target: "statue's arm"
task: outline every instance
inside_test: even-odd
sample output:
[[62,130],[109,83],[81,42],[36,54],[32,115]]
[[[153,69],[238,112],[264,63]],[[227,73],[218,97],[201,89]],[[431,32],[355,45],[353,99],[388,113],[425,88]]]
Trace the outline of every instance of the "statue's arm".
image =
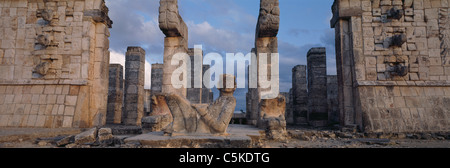
[[225,132],[228,126],[234,112],[234,109],[228,107],[235,107],[235,105],[236,103],[234,99],[234,105],[233,105],[226,107],[226,106],[221,108],[221,112],[218,118],[216,119],[212,116],[206,111],[199,111],[199,112],[202,117],[203,121],[215,131],[218,132],[222,133]]

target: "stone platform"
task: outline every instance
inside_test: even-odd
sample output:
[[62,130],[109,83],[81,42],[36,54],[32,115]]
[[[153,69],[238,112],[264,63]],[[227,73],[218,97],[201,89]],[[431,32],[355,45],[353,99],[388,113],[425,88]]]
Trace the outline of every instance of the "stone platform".
[[124,140],[125,143],[129,144],[133,144],[139,145],[144,147],[155,148],[220,148],[249,148],[261,146],[261,142],[265,135],[264,130],[259,129],[252,126],[244,125],[230,125],[227,130],[228,135],[224,136],[204,135],[191,135],[169,136],[164,136],[164,132],[152,132],[128,138]]

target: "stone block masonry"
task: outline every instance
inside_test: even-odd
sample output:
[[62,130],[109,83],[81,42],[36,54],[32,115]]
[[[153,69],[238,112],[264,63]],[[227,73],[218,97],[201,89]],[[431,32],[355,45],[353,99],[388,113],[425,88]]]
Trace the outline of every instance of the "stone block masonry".
[[337,76],[335,75],[328,75],[327,78],[327,93],[328,113],[328,123],[331,124],[339,123],[339,112],[338,93],[338,89]]
[[145,50],[140,47],[128,47],[126,54],[125,71],[125,84],[124,95],[125,93],[124,103],[122,123],[126,125],[141,125],[141,120],[144,114],[144,96],[145,66]]
[[308,51],[307,58],[308,66],[307,64],[308,80],[308,114],[307,118],[310,125],[315,126],[326,126],[328,118],[327,103],[327,86],[327,79],[326,72],[327,74],[326,65],[326,48],[313,48]]
[[[211,89],[210,89],[203,84],[202,87],[201,96],[201,103],[204,104],[208,104],[213,102],[214,100],[214,94]],[[210,70],[210,65],[203,65],[203,72],[206,72],[209,68]],[[206,77],[210,77],[210,74],[204,73],[203,74],[203,80]]]
[[335,0],[332,9],[334,15],[330,25],[336,30],[336,56],[338,83],[340,119],[342,126],[357,126],[364,132],[406,132],[450,132],[450,108],[448,91],[450,87],[449,78],[449,45],[450,37],[449,0],[362,0],[358,1],[350,0]]
[[[200,77],[202,78],[196,78],[195,75],[195,62],[194,49],[192,48],[190,48],[187,54],[189,55],[191,64],[190,69],[186,70],[190,73],[187,74],[189,75],[188,78],[190,78],[190,87],[187,88],[187,96],[186,98],[193,104],[200,104],[202,101],[202,88],[195,88],[195,80],[200,80],[202,84],[203,82],[203,76]],[[203,74],[203,61],[201,61],[201,64],[200,64],[202,72],[199,73],[202,74]],[[203,53],[200,58],[203,59]]]
[[123,66],[119,64],[111,64],[109,70],[109,84],[108,99],[107,118],[106,123],[109,124],[119,124],[121,123],[122,115],[122,111],[124,95],[124,91]]
[[293,124],[307,124],[308,99],[307,76],[306,74],[307,70],[307,66],[305,65],[297,65],[299,66],[295,66],[292,70],[293,74],[292,79],[292,93],[291,91],[292,98],[291,103],[292,101],[293,115]]
[[75,128],[84,128],[104,125],[106,121],[109,63],[109,29],[112,23],[108,16],[108,9],[103,0],[67,0],[49,1],[27,0],[1,0],[0,5],[0,18],[2,22],[0,29],[1,34],[0,41],[0,127],[19,127],[52,128],[70,127]]
[[151,93],[153,94],[157,93],[161,93],[162,91],[162,87],[163,69],[163,65],[161,64],[152,64],[151,79]]

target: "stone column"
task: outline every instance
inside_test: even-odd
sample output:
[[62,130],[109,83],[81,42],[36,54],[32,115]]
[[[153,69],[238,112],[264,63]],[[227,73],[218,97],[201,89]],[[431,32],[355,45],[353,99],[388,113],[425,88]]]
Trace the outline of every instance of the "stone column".
[[326,72],[327,74],[326,63],[326,48],[313,48],[309,50],[307,55],[308,69],[308,121],[310,125],[315,126],[326,126],[328,118],[327,103],[327,79]]
[[295,66],[292,70],[293,74],[292,75],[292,101],[291,99],[293,106],[293,115],[294,123],[297,124],[306,124],[307,122],[307,113],[308,109],[307,100],[308,94],[307,89],[306,67],[307,69],[306,65],[297,65],[299,66]]
[[163,64],[152,64],[151,79],[151,91],[152,95],[156,93],[161,93],[162,91],[162,87],[163,69]]
[[144,95],[145,67],[145,50],[139,47],[128,47],[126,55],[125,76],[126,74],[125,81],[125,101],[123,113],[124,113],[123,118],[124,116],[122,123],[128,125],[141,125],[141,119],[144,113]]
[[[259,89],[257,88],[250,88],[250,84],[248,82],[248,91],[246,95],[246,115],[247,123],[250,125],[254,125],[256,126],[259,119],[259,104],[260,100]],[[256,54],[256,50],[254,47],[251,51],[251,53]],[[250,66],[247,68],[247,72],[251,73],[250,72]],[[249,75],[249,81],[251,80]]]
[[121,122],[122,113],[123,99],[124,94],[123,93],[124,86],[123,85],[123,66],[119,64],[110,64],[109,71],[109,83],[108,100],[106,122],[108,124],[120,124]]
[[[186,62],[186,59],[190,59],[187,55],[188,47],[188,30],[187,26],[179,14],[177,0],[160,0],[159,17],[159,26],[161,30],[165,35],[164,44],[164,51],[163,64],[164,70],[162,92],[170,94],[177,94],[186,99],[187,92],[186,88],[179,84],[177,85],[173,84],[171,79],[173,74],[180,66],[172,65],[171,64],[174,59],[174,55],[182,53],[186,57],[181,58],[175,60],[181,62]],[[187,75],[187,71],[185,68],[182,73]],[[187,82],[182,84],[187,85]],[[188,80],[182,79],[186,82]]]
[[[213,92],[207,87],[203,84],[202,86],[202,90],[201,95],[202,95],[201,102],[203,104],[208,104],[213,102]],[[205,72],[210,68],[210,65],[203,65],[203,72]],[[210,78],[210,74],[208,73],[209,74],[204,73],[202,78],[203,80],[206,76],[206,78]]]
[[151,97],[156,94],[161,93],[162,93],[162,87],[163,69],[163,64],[152,64],[151,69],[151,81],[150,100],[150,104],[149,109],[150,107],[150,113],[152,113],[152,101]]
[[338,87],[337,76],[335,75],[328,75],[327,78],[327,92],[328,112],[328,119],[329,123],[339,123],[339,112],[338,93]]
[[[191,48],[188,50],[188,54],[190,58],[190,64],[191,62],[190,69],[187,70],[191,72],[187,73],[189,74],[188,78],[190,78],[190,87],[187,88],[187,97],[186,97],[191,103],[196,104],[200,104],[202,101],[202,88],[195,88],[195,80],[200,80],[203,84],[203,78],[202,76],[198,77],[196,77],[195,72],[195,61],[194,50],[195,49]],[[202,71],[200,74],[203,74],[203,62],[202,60],[203,58],[203,53],[200,58],[201,58],[201,64],[200,64],[202,67],[200,68]]]
[[291,92],[280,92],[280,94],[284,96],[286,100],[285,118],[287,124],[294,124],[293,114],[292,107],[292,100],[290,94],[291,96]]

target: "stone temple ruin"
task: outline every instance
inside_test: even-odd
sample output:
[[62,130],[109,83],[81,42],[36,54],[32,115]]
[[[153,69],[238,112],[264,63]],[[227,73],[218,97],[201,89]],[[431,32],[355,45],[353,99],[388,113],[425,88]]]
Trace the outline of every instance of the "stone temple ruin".
[[449,2],[445,0],[352,0],[335,0],[332,9],[334,16],[330,23],[336,32],[336,57],[338,78],[340,122],[342,126],[357,126],[361,131],[370,132],[448,132],[450,118],[450,78],[450,68],[448,53]]
[[[280,75],[255,71],[258,78],[256,88],[249,88],[246,98],[247,103],[246,118],[248,126],[229,125],[236,107],[236,99],[233,95],[236,89],[235,76],[222,73],[218,83],[234,83],[234,88],[219,88],[220,96],[215,100],[211,89],[202,84],[196,85],[211,75],[206,73],[211,65],[195,64],[193,59],[203,59],[203,50],[188,48],[188,28],[178,11],[178,0],[160,0],[159,15],[159,26],[164,35],[164,47],[163,64],[153,64],[151,71],[151,90],[144,90],[145,58],[146,51],[136,45],[127,48],[125,66],[109,63],[109,28],[113,27],[104,0],[0,0],[0,18],[3,22],[0,26],[0,128],[95,128],[73,137],[76,142],[83,143],[97,140],[111,144],[112,134],[121,134],[116,130],[110,130],[109,126],[133,126],[139,136],[128,138],[125,142],[136,142],[153,147],[172,146],[188,143],[194,147],[205,146],[205,140],[197,137],[212,138],[214,142],[220,142],[232,147],[253,147],[261,137],[284,142],[289,135],[286,126],[293,125],[320,127],[337,126],[342,129],[370,133],[434,133],[449,132],[450,112],[450,59],[448,55],[450,20],[449,13],[450,1],[444,0],[336,0],[332,6],[333,17],[330,26],[336,30],[336,52],[337,76],[327,75],[326,48],[313,48],[307,53],[307,65],[297,65],[292,70],[292,88],[289,93],[280,93],[269,99],[263,78],[272,79]],[[250,51],[258,58],[265,53],[278,53],[278,33],[280,22],[279,0],[261,0],[259,18],[256,26],[255,47]],[[170,63],[175,58],[184,63],[191,62],[189,68],[183,68],[180,79],[189,78],[190,85],[199,87],[185,88],[185,84],[172,84],[171,76],[178,73],[181,65],[175,66]],[[272,58],[278,56],[269,54],[265,63],[252,59],[255,67],[279,68]],[[174,56],[178,53],[186,54],[180,59]],[[183,142],[185,136],[193,138]]]

